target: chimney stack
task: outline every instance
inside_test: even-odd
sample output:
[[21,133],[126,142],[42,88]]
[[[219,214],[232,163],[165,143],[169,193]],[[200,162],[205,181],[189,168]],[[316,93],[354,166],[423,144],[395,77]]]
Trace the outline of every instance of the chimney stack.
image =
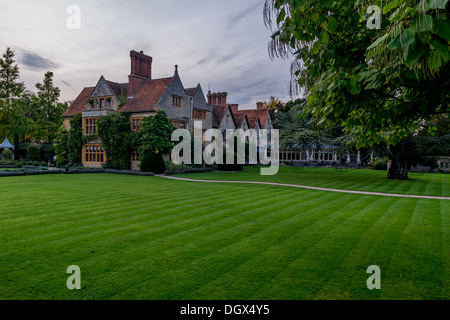
[[226,105],[227,103],[227,92],[212,93],[209,91],[207,95],[208,103],[208,104],[215,105]]
[[128,95],[130,96],[134,95],[136,91],[142,82],[143,81],[151,79],[152,57],[145,55],[142,51],[138,52],[134,50],[130,51],[131,65],[131,72],[129,76],[129,82]]
[[264,103],[262,102],[258,102],[256,103],[257,105],[257,109],[263,109]]

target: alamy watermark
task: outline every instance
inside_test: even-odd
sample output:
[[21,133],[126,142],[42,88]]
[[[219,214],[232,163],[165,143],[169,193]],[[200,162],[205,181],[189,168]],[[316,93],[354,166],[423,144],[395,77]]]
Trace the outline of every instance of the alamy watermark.
[[377,289],[381,289],[381,272],[380,267],[375,265],[370,265],[367,270],[367,274],[371,274],[371,276],[367,279],[366,284],[368,289],[370,290]]
[[66,284],[68,289],[71,290],[75,289],[80,290],[81,288],[81,272],[80,267],[75,265],[72,265],[68,267],[66,273],[72,275],[67,279]]
[[70,15],[69,16],[66,21],[66,25],[69,30],[77,30],[81,29],[81,8],[77,5],[71,5],[67,8],[66,13]]
[[[226,139],[224,139],[222,132],[217,129],[210,129],[203,131],[201,121],[194,121],[194,145],[192,146],[191,132],[185,129],[178,129],[173,132],[171,139],[173,141],[179,142],[173,149],[171,154],[172,160],[175,164],[196,164],[201,165],[204,163],[208,165],[219,164],[254,164],[269,165],[269,167],[262,167],[260,171],[261,175],[273,175],[277,174],[279,167],[279,130],[275,129],[261,129],[257,131],[253,129],[244,130],[240,129],[235,130],[231,129],[226,130]],[[248,149],[248,160],[246,157],[246,144]],[[203,142],[207,144],[203,151]],[[224,149],[225,151],[225,160],[224,157]]]

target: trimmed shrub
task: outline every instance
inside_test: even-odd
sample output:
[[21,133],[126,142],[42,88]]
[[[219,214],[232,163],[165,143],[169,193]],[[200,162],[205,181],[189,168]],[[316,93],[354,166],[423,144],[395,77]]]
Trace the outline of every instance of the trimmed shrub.
[[387,158],[383,158],[383,159],[376,160],[373,165],[373,169],[376,170],[387,170],[387,166],[388,160]]
[[3,149],[2,156],[3,158],[9,160],[11,160],[13,155],[13,152],[9,149],[5,149],[4,151]]
[[40,153],[41,155],[40,145],[36,145],[32,144],[28,146],[27,151],[27,155],[28,159],[35,160],[40,160]]
[[142,172],[152,172],[156,174],[161,174],[165,172],[165,164],[161,153],[156,154],[155,152],[151,151],[147,151],[144,155],[144,156],[140,164],[140,168]]
[[187,169],[191,168],[191,166],[183,164],[176,164],[171,161],[165,161],[165,167],[167,172],[174,172],[183,171]]
[[32,166],[39,166],[40,164],[40,162],[38,161],[34,161],[33,163],[32,161]]
[[20,157],[23,158],[27,158],[28,147],[30,146],[30,143],[21,143],[19,148],[20,152]]
[[55,147],[51,144],[43,144],[41,147],[41,160],[50,161],[52,160],[54,155],[55,155]]

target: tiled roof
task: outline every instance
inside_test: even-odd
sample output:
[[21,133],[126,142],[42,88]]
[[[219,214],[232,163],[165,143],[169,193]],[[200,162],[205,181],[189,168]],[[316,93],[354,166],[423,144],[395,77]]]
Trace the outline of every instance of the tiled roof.
[[128,100],[126,104],[119,110],[124,111],[138,112],[153,111],[155,106],[157,105],[167,88],[169,84],[173,78],[172,77],[168,78],[165,78],[150,80],[143,82],[136,93],[133,98]]
[[190,96],[194,96],[197,90],[197,87],[193,88],[189,88],[185,89],[185,93]]
[[[154,106],[158,103],[168,86],[173,77],[169,78],[164,78],[160,79],[148,80],[142,83],[137,92],[132,99],[128,99],[127,103],[119,111],[144,112],[154,110]],[[63,117],[68,117],[73,116],[77,113],[82,112],[82,107],[87,103],[95,88],[96,87],[90,87],[88,88],[84,88],[80,94],[63,115]],[[124,96],[128,96],[128,83],[121,84],[109,81],[106,81],[115,95],[118,99],[123,89]]]
[[268,117],[270,112],[269,109],[263,108],[265,109],[250,109],[238,110],[237,107],[233,107],[233,112],[235,115],[240,114],[246,114],[250,122],[250,118],[255,118],[255,117],[259,118],[260,124],[262,126],[264,126]]
[[222,121],[228,107],[227,105],[214,105],[213,108],[213,127],[219,127],[219,126]]
[[128,83],[123,83],[121,84],[109,81],[106,80],[106,81],[113,92],[117,98],[121,95],[123,89],[123,94],[126,96],[128,96],[127,89],[128,91]]
[[63,117],[69,117],[82,112],[82,107],[87,103],[95,88],[96,87],[87,87],[82,90],[82,91],[69,107],[63,115]]
[[256,127],[256,125],[259,121],[259,125],[261,129],[261,125],[260,121],[258,117],[248,117],[249,125],[250,129],[255,129]]
[[241,128],[242,125],[245,120],[246,116],[246,114],[244,113],[235,113],[233,109],[233,115],[236,122],[236,124],[237,128]]

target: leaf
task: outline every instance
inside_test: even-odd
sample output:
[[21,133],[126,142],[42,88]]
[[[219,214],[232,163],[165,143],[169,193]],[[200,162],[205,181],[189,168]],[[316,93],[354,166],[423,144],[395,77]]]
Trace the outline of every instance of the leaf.
[[384,7],[383,8],[383,14],[385,14],[391,10],[397,7],[398,5],[398,0],[395,0],[390,2]]
[[423,15],[418,15],[412,23],[409,29],[407,30],[411,30],[413,32],[420,32],[431,31],[433,28],[433,17],[429,15],[425,15],[425,20]]
[[329,36],[326,30],[324,29],[323,28],[319,35],[319,41],[320,41],[324,44],[328,44],[329,40]]
[[404,53],[405,63],[409,68],[412,64],[413,64],[425,53],[426,49],[420,42],[415,41],[415,42],[406,48]]
[[446,59],[448,59],[448,46],[447,42],[441,40],[437,38],[433,38],[429,43],[430,43],[430,47],[431,46],[436,50]]
[[332,7],[334,2],[334,0],[320,0],[320,5],[324,7]]
[[313,54],[317,54],[319,51],[322,45],[320,41],[319,40],[315,42],[314,41],[313,48]]
[[428,2],[430,10],[431,9],[445,9],[446,3],[449,1],[447,0],[429,0]]
[[332,34],[335,34],[338,26],[336,18],[332,16],[331,15],[328,19],[327,27],[327,31]]
[[395,37],[387,46],[390,49],[400,49],[404,48],[408,46],[413,42],[415,38],[415,34],[410,30],[408,29],[403,32]]
[[442,20],[442,18],[439,22],[435,22],[433,26],[433,32],[442,38],[448,41],[450,41],[450,21]]
[[283,21],[284,21],[285,17],[286,17],[286,13],[284,8],[284,6],[278,15],[277,22],[278,24]]
[[389,35],[387,32],[386,34],[379,38],[368,47],[367,50],[368,50],[372,49],[376,47],[381,43],[385,41],[385,40]]

